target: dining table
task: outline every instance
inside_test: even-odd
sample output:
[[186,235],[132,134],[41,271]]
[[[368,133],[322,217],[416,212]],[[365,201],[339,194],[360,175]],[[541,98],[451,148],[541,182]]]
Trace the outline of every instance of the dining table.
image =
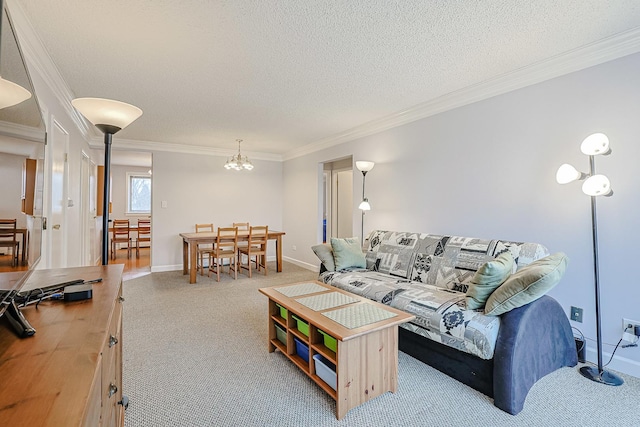
[[[210,244],[214,243],[217,237],[217,232],[189,232],[178,234],[183,240],[183,275],[189,274],[189,284],[196,283],[197,271],[197,248],[198,244]],[[282,238],[286,233],[282,231],[268,230],[268,240],[275,240],[276,250],[276,272],[282,272]],[[238,230],[238,242],[248,241],[249,235],[249,230]]]

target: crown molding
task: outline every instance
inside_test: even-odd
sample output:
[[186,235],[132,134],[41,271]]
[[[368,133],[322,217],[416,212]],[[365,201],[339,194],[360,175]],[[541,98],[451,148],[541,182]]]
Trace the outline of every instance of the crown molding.
[[[237,150],[225,149],[221,149],[213,147],[199,146],[184,144],[171,143],[125,139],[114,137],[112,141],[112,150],[150,152],[154,151],[159,152],[168,152],[190,154],[227,157],[237,154]],[[247,151],[242,150],[242,154],[247,156],[252,160],[259,160],[280,162],[283,160],[281,154]],[[102,137],[94,137],[88,142],[92,149],[100,150],[104,149],[104,141]]]
[[0,121],[0,130],[2,130],[3,134],[13,138],[17,138],[26,139],[30,141],[42,143],[45,137],[45,133],[44,129],[35,129],[32,127],[10,122]]
[[314,142],[288,152],[282,156],[285,161],[313,153],[337,145],[380,132],[466,105],[577,71],[640,52],[640,26],[628,31],[598,41],[483,82],[452,92],[383,118],[374,120],[346,131]]

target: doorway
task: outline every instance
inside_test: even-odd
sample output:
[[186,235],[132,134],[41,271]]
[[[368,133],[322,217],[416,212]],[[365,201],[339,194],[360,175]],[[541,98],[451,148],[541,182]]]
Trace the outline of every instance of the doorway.
[[353,161],[352,156],[345,158],[323,163],[323,189],[320,199],[322,207],[322,214],[321,223],[323,243],[329,242],[332,237],[341,238],[353,236]]

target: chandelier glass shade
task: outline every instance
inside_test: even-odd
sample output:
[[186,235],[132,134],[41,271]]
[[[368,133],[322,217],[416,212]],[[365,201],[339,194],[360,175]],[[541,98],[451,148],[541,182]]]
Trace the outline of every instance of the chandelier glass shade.
[[237,155],[232,156],[228,158],[224,166],[228,170],[238,170],[236,171],[246,170],[251,171],[254,167],[250,161],[247,156],[244,156],[241,154],[240,145],[242,141],[241,139],[238,139],[238,151]]

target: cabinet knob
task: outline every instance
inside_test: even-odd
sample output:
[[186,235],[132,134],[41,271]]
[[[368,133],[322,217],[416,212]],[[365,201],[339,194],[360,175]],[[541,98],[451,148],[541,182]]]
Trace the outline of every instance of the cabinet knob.
[[110,335],[109,342],[109,346],[110,348],[117,344],[118,342],[118,340],[116,336]]
[[111,383],[110,383],[109,387],[109,391],[108,396],[109,398],[113,396],[118,391],[118,387],[115,384]]

